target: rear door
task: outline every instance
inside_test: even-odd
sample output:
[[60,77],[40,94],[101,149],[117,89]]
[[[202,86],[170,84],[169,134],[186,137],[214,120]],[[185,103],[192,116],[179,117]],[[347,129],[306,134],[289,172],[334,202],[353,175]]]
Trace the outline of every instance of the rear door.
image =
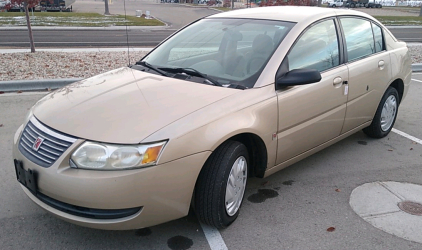
[[342,132],[344,133],[363,124],[372,120],[376,111],[378,105],[383,94],[384,88],[390,81],[390,57],[385,47],[381,28],[369,20],[355,17],[341,17],[340,22],[344,33],[347,64],[349,72],[349,80],[348,82],[349,90],[346,117]]

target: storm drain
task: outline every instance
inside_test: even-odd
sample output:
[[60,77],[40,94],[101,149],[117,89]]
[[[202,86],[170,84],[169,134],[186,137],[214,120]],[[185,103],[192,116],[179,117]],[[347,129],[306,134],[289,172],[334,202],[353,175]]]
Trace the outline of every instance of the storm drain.
[[355,212],[364,220],[379,229],[396,236],[404,239],[417,242],[422,243],[422,236],[421,232],[422,224],[422,186],[416,184],[387,181],[388,182],[376,182],[364,184],[354,189],[350,196],[350,205]]
[[422,204],[410,201],[404,201],[399,203],[398,202],[398,207],[403,211],[409,214],[415,215],[422,216]]

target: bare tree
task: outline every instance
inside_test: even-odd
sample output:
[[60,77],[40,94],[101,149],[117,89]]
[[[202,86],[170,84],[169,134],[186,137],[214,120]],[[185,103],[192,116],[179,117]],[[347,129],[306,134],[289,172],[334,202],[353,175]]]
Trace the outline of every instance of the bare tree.
[[35,53],[35,48],[33,36],[30,19],[29,14],[29,8],[32,8],[39,4],[40,0],[12,0],[9,2],[11,3],[6,6],[6,9],[10,9],[14,6],[18,6],[21,7],[23,6],[25,13],[27,24],[29,35],[30,45],[31,53]]

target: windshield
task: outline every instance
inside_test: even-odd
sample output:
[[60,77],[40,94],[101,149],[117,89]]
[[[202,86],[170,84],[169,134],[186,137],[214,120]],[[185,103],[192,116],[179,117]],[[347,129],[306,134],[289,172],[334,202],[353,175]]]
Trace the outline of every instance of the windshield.
[[175,69],[180,69],[177,72],[189,73],[189,70],[198,72],[218,83],[213,85],[228,87],[226,86],[232,86],[241,85],[247,88],[253,87],[259,75],[275,50],[294,24],[288,22],[268,20],[240,19],[214,19],[210,18],[201,20],[180,31],[145,57],[142,62],[146,63],[161,70],[176,72]]

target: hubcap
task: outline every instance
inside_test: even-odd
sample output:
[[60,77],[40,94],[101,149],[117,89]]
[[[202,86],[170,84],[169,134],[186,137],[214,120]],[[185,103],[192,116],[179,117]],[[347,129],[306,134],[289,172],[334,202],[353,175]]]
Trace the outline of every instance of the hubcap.
[[383,106],[382,112],[381,115],[381,129],[384,131],[388,131],[391,127],[393,123],[396,114],[397,108],[397,102],[395,96],[391,95],[386,99],[386,100]]
[[226,211],[229,216],[233,216],[238,210],[241,204],[246,185],[247,177],[247,163],[245,157],[241,156],[237,158],[232,167],[229,175],[226,188],[225,203]]

